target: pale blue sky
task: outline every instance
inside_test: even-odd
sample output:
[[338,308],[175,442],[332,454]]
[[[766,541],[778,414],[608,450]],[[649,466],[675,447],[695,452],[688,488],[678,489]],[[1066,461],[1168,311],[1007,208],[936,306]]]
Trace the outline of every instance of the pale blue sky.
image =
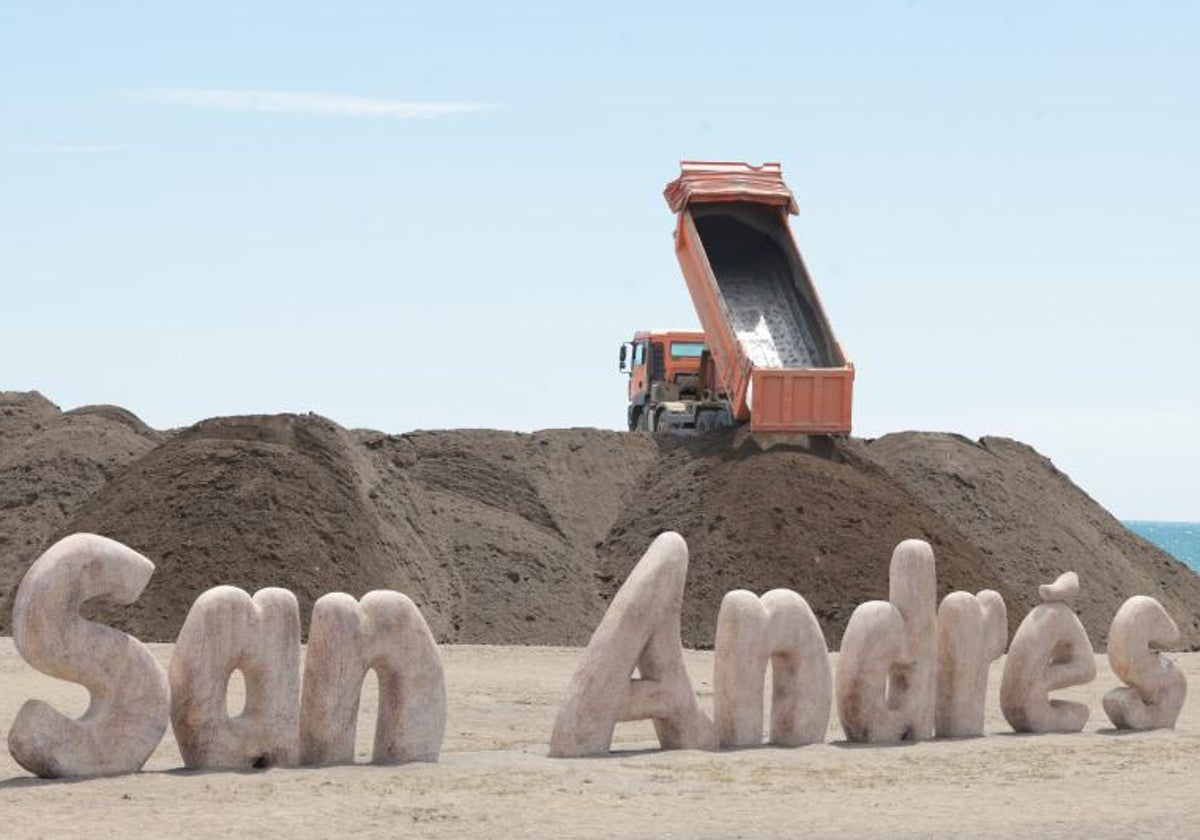
[[160,428],[234,412],[318,411],[346,425],[379,428],[621,426],[625,383],[616,370],[616,347],[637,328],[696,324],[671,246],[672,219],[660,195],[682,157],[781,161],[802,208],[795,230],[840,339],[857,366],[855,433],[871,436],[909,428],[1011,435],[1034,444],[1120,517],[1200,520],[1200,339],[1195,325],[1200,305],[1200,3],[742,3],[738,4],[58,3],[0,3],[0,389],[38,389],[65,407],[97,402],[121,403]]

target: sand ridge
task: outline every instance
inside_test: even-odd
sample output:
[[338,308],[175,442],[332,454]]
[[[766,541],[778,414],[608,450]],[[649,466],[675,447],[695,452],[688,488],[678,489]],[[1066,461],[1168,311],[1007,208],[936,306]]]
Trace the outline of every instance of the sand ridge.
[[743,430],[684,441],[593,429],[557,429],[527,434],[490,430],[422,431],[398,434],[348,429],[315,414],[212,418],[174,432],[156,432],[122,409],[98,406],[64,413],[38,393],[0,393],[0,632],[8,631],[12,596],[25,569],[53,540],[75,531],[92,531],[123,541],[154,561],[158,569],[138,603],[117,609],[98,604],[88,613],[149,641],[172,641],[195,597],[214,585],[283,586],[297,593],[305,625],[314,600],[327,592],[392,588],[413,597],[442,643],[584,644],[616,589],[656,534],[678,529],[688,541],[691,563],[682,619],[685,645],[710,647],[720,599],[729,589],[791,587],[810,602],[833,649],[855,605],[887,594],[887,559],[900,539],[928,539],[937,554],[939,597],[952,589],[997,589],[1007,600],[1011,631],[1036,600],[1036,586],[1071,568],[1082,577],[1081,618],[1099,648],[1119,603],[1132,594],[1152,595],[1161,601],[1181,628],[1184,648],[1200,648],[1200,576],[1125,529],[1042,456],[1019,443],[990,437],[976,443],[950,434],[902,433],[875,441],[755,438]]

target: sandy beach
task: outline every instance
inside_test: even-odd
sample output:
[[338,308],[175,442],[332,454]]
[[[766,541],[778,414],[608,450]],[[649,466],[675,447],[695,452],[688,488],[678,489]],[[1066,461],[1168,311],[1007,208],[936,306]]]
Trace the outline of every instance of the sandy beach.
[[[73,781],[44,781],[32,778],[0,750],[0,817],[3,837],[94,837],[232,835],[307,837],[339,836],[741,836],[1056,837],[1195,836],[1200,784],[1200,653],[1172,654],[1189,675],[1192,691],[1175,732],[1114,734],[1099,704],[1103,693],[1117,684],[1103,656],[1097,656],[1098,679],[1059,696],[1089,702],[1093,713],[1083,734],[1022,736],[1012,734],[999,713],[997,696],[1002,660],[991,669],[986,738],[879,747],[846,744],[833,714],[827,743],[796,749],[763,748],[716,753],[658,751],[649,723],[621,724],[611,757],[558,761],[545,755],[556,708],[580,650],[574,647],[443,646],[449,702],[447,735],[439,764],[211,773],[185,772],[170,730],[141,775]],[[36,696],[79,715],[88,701],[83,688],[41,676],[21,660],[8,637],[0,640],[0,725],[6,733],[21,703]],[[712,652],[688,652],[688,666],[702,701],[711,712]],[[359,761],[368,761],[375,705],[374,679],[364,686],[358,741]],[[165,665],[173,646],[159,643],[152,649]],[[240,679],[234,678],[230,704],[240,705]]]

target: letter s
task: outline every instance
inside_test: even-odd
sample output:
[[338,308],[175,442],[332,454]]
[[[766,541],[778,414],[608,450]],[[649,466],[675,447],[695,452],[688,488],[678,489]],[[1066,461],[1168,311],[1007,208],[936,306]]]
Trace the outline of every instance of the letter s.
[[120,774],[139,770],[160,741],[168,723],[169,697],[166,671],[139,640],[125,633],[80,617],[81,604],[101,596],[119,604],[135,602],[154,572],[154,565],[142,555],[116,541],[92,534],[74,534],[57,542],[33,563],[20,585],[13,608],[13,634],[17,650],[30,665],[48,675],[84,685],[91,693],[89,708],[79,720],[70,719],[41,700],[28,700],[20,709],[7,738],[13,758],[26,769],[42,777]]

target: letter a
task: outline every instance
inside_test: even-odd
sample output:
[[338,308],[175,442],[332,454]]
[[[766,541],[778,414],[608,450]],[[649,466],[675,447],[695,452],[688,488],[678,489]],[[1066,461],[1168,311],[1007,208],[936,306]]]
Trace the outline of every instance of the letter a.
[[92,697],[86,713],[76,721],[63,715],[41,700],[29,700],[20,708],[8,736],[11,755],[23,767],[41,777],[108,775],[139,771],[161,739],[168,722],[168,686],[166,673],[140,641],[118,630],[81,618],[80,605],[99,596],[121,605],[135,602],[154,572],[154,565],[146,558],[118,542],[97,535],[80,533],[61,539],[33,563],[19,587],[13,610],[13,634],[17,649],[28,663],[47,675],[85,685]]
[[[717,749],[717,730],[699,706],[684,664],[680,631],[680,619],[688,556],[686,544],[678,533],[666,532],[655,539],[615,596],[592,637],[572,677],[553,728],[549,755],[569,758],[608,752],[616,723],[651,718],[663,749]],[[636,666],[640,678],[630,679]]]
[[[186,766],[195,769],[247,769],[252,767],[295,766],[298,756],[300,685],[300,620],[296,597],[286,589],[262,588],[252,598],[240,588],[220,585],[201,594],[194,602],[177,639],[169,670],[172,726]],[[226,701],[229,678],[234,670],[241,670],[245,679],[246,698],[243,713],[230,719]]]

